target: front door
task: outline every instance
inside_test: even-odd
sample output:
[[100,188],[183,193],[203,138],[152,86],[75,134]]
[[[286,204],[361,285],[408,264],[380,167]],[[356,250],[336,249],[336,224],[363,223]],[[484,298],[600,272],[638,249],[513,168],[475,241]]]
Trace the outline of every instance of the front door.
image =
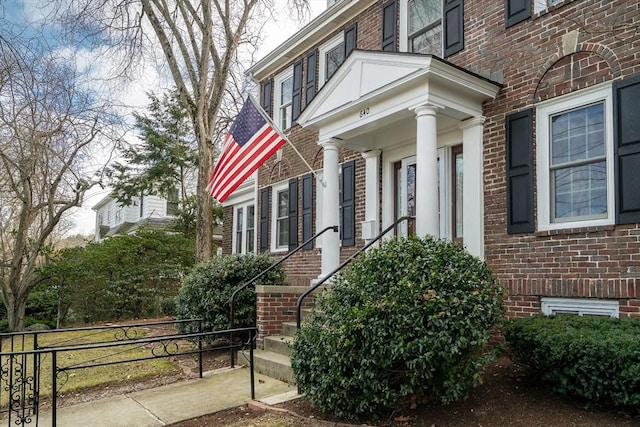
[[[440,231],[440,237],[455,240],[462,243],[463,239],[462,216],[462,204],[463,190],[462,186],[463,160],[462,144],[451,147],[443,147],[438,149],[438,198],[432,202],[438,204]],[[394,163],[394,221],[403,216],[407,215],[416,216],[415,201],[416,191],[419,191],[419,183],[416,183],[416,156],[411,156]],[[414,234],[416,225],[404,223],[398,229],[398,234],[404,236]]]
[[[416,172],[416,157],[412,156],[399,161],[394,164],[394,221],[404,216],[415,216]],[[405,236],[415,234],[415,225],[414,221],[410,221],[401,223],[395,233]]]

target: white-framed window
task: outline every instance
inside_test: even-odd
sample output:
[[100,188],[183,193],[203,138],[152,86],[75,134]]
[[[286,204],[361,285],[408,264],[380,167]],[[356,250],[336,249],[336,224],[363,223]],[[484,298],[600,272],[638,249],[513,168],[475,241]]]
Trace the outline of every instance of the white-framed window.
[[441,57],[443,52],[442,21],[442,0],[402,0],[400,3],[400,51],[427,54],[432,54]]
[[285,251],[288,250],[288,240],[289,236],[288,229],[288,203],[289,199],[288,188],[288,183],[286,182],[272,186],[272,201],[271,242],[271,252]]
[[283,72],[274,79],[275,88],[274,89],[274,121],[280,128],[282,130],[288,129],[292,123],[292,106],[293,84],[293,67],[290,67],[287,71]]
[[619,318],[619,302],[615,300],[582,299],[578,298],[567,298],[541,297],[541,310],[544,315],[565,314],[572,314],[582,316],[586,315],[597,316],[603,316]]
[[344,33],[340,33],[319,48],[319,87],[323,86],[335,72],[344,61]]
[[237,205],[234,206],[233,229],[233,253],[240,254],[255,253],[256,237],[255,230],[256,226],[255,207],[254,200],[246,203]]
[[552,6],[561,2],[565,0],[534,0],[534,13],[539,13],[547,9]]
[[614,189],[612,105],[610,84],[605,84],[540,103],[536,112],[538,229],[543,230],[614,224]]

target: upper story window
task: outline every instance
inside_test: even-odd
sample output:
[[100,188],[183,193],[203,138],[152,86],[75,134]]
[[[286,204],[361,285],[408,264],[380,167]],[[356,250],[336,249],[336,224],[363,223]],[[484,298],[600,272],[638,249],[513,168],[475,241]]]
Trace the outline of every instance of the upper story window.
[[407,7],[408,49],[409,52],[426,54],[434,54],[438,56],[442,56],[442,0],[407,0]]
[[274,98],[275,102],[274,109],[274,122],[277,123],[281,130],[288,129],[292,123],[292,109],[293,87],[293,69],[292,67],[274,79],[275,88],[274,93]]
[[544,103],[537,109],[538,209],[539,229],[551,229],[612,224],[614,219],[613,141],[611,95],[611,87],[607,85],[596,89],[588,89]]
[[319,48],[319,86],[324,85],[344,61],[344,35],[341,33]]

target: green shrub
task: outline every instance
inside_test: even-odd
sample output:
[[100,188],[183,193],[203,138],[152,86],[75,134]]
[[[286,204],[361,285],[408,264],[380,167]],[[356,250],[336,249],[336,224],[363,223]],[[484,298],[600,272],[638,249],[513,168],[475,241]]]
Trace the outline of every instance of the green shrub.
[[[235,255],[216,257],[209,261],[198,265],[186,276],[175,300],[175,314],[178,319],[204,318],[203,328],[207,331],[225,330],[229,328],[229,301],[232,294],[237,288],[270,266],[274,261],[266,255],[251,255]],[[254,287],[250,287],[238,294],[235,303],[235,327],[244,327],[255,326],[255,308],[256,300]],[[275,268],[260,280],[256,284],[269,285],[279,285],[283,283],[284,275],[282,268]],[[195,332],[196,325],[186,327],[184,332]]]
[[163,315],[170,316],[172,317],[176,315],[176,298],[174,297],[168,297],[166,298],[165,298],[160,301],[160,305],[161,311]]
[[585,316],[558,315],[549,317],[541,316],[517,319],[507,322],[504,331],[505,336],[517,361],[530,368],[531,373],[552,387],[554,391],[562,394],[582,397],[594,402],[619,406],[640,406],[640,319],[616,319]]
[[426,399],[447,403],[466,397],[468,388],[479,383],[479,369],[494,356],[485,351],[491,328],[502,319],[502,288],[497,285],[493,275],[483,262],[467,253],[456,243],[433,239],[404,238],[390,240],[364,254],[317,299],[317,309],[298,332],[293,345],[292,366],[299,386],[307,399],[324,412],[348,419],[375,419],[411,399]]

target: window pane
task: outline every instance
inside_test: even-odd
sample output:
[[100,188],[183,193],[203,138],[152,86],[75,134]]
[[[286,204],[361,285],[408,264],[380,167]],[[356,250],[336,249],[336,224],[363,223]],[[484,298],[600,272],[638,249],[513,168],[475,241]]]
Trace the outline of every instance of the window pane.
[[278,218],[282,217],[287,216],[288,200],[288,193],[287,191],[283,191],[278,193]]
[[280,125],[282,130],[289,128],[289,127],[292,122],[292,107],[291,103],[281,107],[281,121]]
[[442,3],[441,0],[409,0],[407,6],[408,6],[409,24],[409,34],[413,34],[423,29],[441,19],[442,11],[441,7]]
[[277,192],[277,218],[276,243],[277,247],[282,247],[288,245],[288,190]]
[[277,246],[280,247],[287,246],[288,244],[288,218],[283,218],[285,219],[279,219],[278,222],[278,235]]
[[602,161],[586,165],[560,169],[553,171],[552,177],[554,184],[554,218],[558,220],[567,220],[579,217],[606,217],[607,211],[606,166],[606,162]]
[[415,37],[411,41],[412,52],[416,53],[440,55],[442,43],[441,35],[441,26],[438,26],[430,30]]
[[239,254],[240,253],[242,253],[242,241],[243,219],[243,210],[242,208],[238,208],[236,216],[236,245],[235,252]]
[[552,166],[561,165],[565,163],[586,160],[605,156],[605,145],[604,106],[602,102],[593,105],[559,114],[551,117],[552,157]]
[[289,77],[281,83],[281,105],[283,105],[291,102],[292,100],[292,93],[293,77]]
[[255,206],[250,204],[247,208],[247,213],[246,236],[246,253],[254,253],[254,243],[255,221]]
[[326,81],[330,78],[344,61],[344,43],[340,43],[340,44],[330,50],[326,54],[326,70],[325,75]]

